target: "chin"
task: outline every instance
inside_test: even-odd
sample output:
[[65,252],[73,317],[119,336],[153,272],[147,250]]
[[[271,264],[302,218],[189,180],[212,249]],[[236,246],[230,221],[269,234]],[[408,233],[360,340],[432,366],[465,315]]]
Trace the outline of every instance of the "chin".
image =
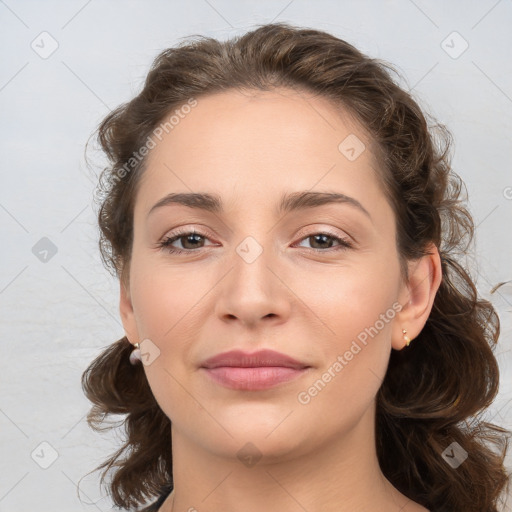
[[298,447],[304,447],[307,440],[307,429],[303,422],[299,427],[296,422],[298,418],[292,418],[293,414],[287,417],[290,411],[285,412],[281,411],[279,415],[270,414],[266,416],[262,414],[251,416],[232,422],[228,428],[229,432],[233,435],[233,443],[237,451],[248,443],[252,444],[265,456],[265,460],[269,461],[273,458],[277,459],[284,457],[292,452],[296,451]]
[[220,456],[235,459],[248,467],[258,464],[271,464],[291,459],[299,455],[299,451],[303,444],[304,440],[290,436],[289,432],[284,432],[280,434],[273,432],[269,437],[267,429],[239,430],[233,427],[230,431],[234,437],[233,439],[222,439],[212,440],[209,450]]

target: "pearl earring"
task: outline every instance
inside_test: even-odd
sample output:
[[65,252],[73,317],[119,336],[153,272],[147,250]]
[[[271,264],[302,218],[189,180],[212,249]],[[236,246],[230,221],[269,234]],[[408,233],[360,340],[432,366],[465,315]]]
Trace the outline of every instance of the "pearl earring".
[[406,346],[409,346],[411,341],[411,339],[407,336],[406,335],[407,331],[406,329],[402,329],[403,337],[406,342]]
[[129,357],[130,362],[133,366],[134,365],[138,364],[138,361],[142,361],[141,360],[140,343],[135,343],[134,346],[135,348],[131,353]]

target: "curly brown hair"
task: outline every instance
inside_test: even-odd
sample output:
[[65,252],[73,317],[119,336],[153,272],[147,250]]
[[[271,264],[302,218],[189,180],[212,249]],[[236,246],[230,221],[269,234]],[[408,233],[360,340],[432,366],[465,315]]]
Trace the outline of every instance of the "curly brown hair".
[[[504,466],[510,431],[482,420],[481,414],[493,401],[499,390],[499,369],[494,352],[500,332],[500,320],[491,302],[479,298],[469,271],[458,262],[458,256],[466,254],[474,233],[474,223],[460,196],[463,182],[451,168],[449,152],[452,137],[447,129],[422,111],[415,100],[393,80],[392,73],[399,74],[390,64],[364,55],[352,45],[326,32],[277,23],[260,26],[248,33],[223,42],[199,35],[163,51],[156,57],[139,94],[107,115],[98,127],[97,138],[110,163],[101,174],[96,197],[99,202],[100,250],[104,263],[121,281],[127,280],[133,236],[134,198],[146,159],[140,151],[169,114],[198,97],[232,89],[269,90],[279,86],[310,92],[330,100],[334,108],[346,108],[371,134],[380,166],[382,187],[395,213],[398,250],[403,277],[407,279],[407,262],[427,254],[430,242],[439,249],[443,276],[429,317],[418,338],[407,351],[392,351],[386,375],[377,395],[376,422],[377,455],[383,474],[403,494],[432,511],[497,512],[511,478]],[[123,509],[138,506],[173,486],[170,421],[157,404],[141,366],[133,366],[128,362],[132,346],[125,336],[108,347],[88,367],[81,378],[84,392],[93,405],[88,416],[89,425],[97,431],[122,425],[126,434],[124,445],[95,470],[103,469],[101,483],[110,471],[114,473],[108,487],[114,503]],[[452,442],[456,441],[470,456],[455,470],[440,455]],[[125,419],[103,427],[106,416],[121,414]]]

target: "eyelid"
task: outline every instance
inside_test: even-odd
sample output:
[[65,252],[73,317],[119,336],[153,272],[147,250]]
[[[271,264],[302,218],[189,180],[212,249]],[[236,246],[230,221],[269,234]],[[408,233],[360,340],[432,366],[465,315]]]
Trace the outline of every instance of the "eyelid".
[[[304,239],[312,236],[321,234],[330,236],[334,238],[340,239],[347,242],[351,242],[351,237],[346,237],[335,232],[327,229],[317,229],[309,232],[305,232],[297,234],[297,242],[304,240]],[[164,240],[173,239],[178,239],[186,235],[196,235],[200,236],[205,239],[212,241],[212,236],[206,231],[200,231],[193,229],[183,229],[174,231],[167,235],[163,238]]]
[[306,236],[310,236],[321,233],[336,237],[355,244],[356,242],[348,233],[344,232],[340,232],[331,227],[319,227],[319,224],[311,224],[301,229],[296,236],[302,239]]
[[[182,226],[167,232],[156,245],[160,247],[166,242],[171,239],[177,240],[188,235],[197,235],[205,239],[205,240],[214,241],[215,239],[214,235],[207,229],[202,227],[198,230],[196,227]],[[195,252],[190,250],[185,251],[188,252]]]
[[210,239],[215,238],[215,235],[207,228],[200,225],[184,225],[172,229],[167,232],[162,238],[162,240],[175,237],[178,235],[182,236],[188,234],[197,234],[206,238]]
[[[357,243],[352,237],[344,232],[342,234],[335,231],[331,228],[313,227],[316,225],[309,225],[302,228],[294,237],[299,237],[301,240],[305,237],[321,233],[340,238],[347,241],[351,241],[353,243]],[[170,230],[167,234],[162,237],[162,240],[173,238],[179,235],[193,234],[197,234],[209,239],[215,238],[212,232],[205,227],[201,227],[197,230],[195,225],[184,225]]]

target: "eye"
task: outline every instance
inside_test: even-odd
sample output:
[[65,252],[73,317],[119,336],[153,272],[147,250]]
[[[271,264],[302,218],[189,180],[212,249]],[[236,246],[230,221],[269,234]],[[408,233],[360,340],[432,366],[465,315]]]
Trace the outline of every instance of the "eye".
[[[345,250],[353,247],[353,244],[346,239],[327,232],[322,232],[309,235],[300,240],[308,241],[314,245],[320,245],[320,248],[312,247],[312,249],[318,252],[325,252],[330,249],[337,251],[338,250]],[[338,243],[338,246],[332,249],[332,242],[333,240]]]
[[[157,246],[167,251],[172,254],[190,254],[204,247],[204,240],[208,240],[208,234],[199,232],[195,230],[191,231],[186,229],[176,231],[173,235],[165,238]],[[307,241],[313,245],[320,246],[311,248],[317,252],[323,252],[345,250],[353,247],[353,244],[346,239],[331,233],[325,232],[321,232],[308,235],[300,240]],[[172,244],[179,241],[182,245],[182,249],[176,247]],[[338,244],[333,249],[333,242]]]
[[[172,236],[164,238],[158,245],[161,249],[165,249],[169,252],[175,254],[179,254],[195,252],[200,248],[201,238],[207,238],[208,235],[192,230],[177,230]],[[180,249],[173,246],[176,241],[179,241],[184,249]],[[185,247],[190,244],[191,247]]]

